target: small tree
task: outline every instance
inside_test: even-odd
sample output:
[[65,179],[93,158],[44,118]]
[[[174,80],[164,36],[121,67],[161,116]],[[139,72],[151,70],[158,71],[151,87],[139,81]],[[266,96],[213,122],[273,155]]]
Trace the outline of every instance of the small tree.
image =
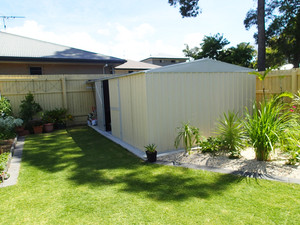
[[20,110],[20,117],[25,121],[23,122],[27,123],[31,120],[32,120],[34,115],[42,111],[42,109],[40,105],[34,101],[34,96],[30,92],[25,96],[25,100],[23,100],[21,101]]
[[189,122],[187,123],[183,123],[181,127],[177,127],[178,133],[177,137],[175,139],[174,145],[176,149],[178,148],[181,142],[182,141],[185,151],[186,154],[189,154],[191,149],[192,148],[194,143],[197,145],[199,145],[201,141],[201,136],[199,132],[199,129],[190,125]]
[[285,104],[279,100],[283,97],[291,97],[292,99],[292,94],[288,93],[283,93],[277,97],[273,97],[269,100],[264,101],[259,103],[254,103],[253,108],[253,112],[252,116],[249,112],[246,113],[246,117],[244,123],[245,130],[250,142],[253,146],[255,150],[257,160],[264,161],[269,159],[270,152],[274,150],[274,146],[282,141],[285,137],[285,131],[289,128],[290,124],[290,111],[286,109]]
[[223,118],[220,119],[217,128],[217,133],[220,135],[223,142],[226,146],[225,146],[231,154],[231,158],[236,158],[240,156],[240,151],[244,146],[244,141],[245,137],[244,132],[243,125],[237,113],[235,113],[230,111],[226,114],[225,112]]

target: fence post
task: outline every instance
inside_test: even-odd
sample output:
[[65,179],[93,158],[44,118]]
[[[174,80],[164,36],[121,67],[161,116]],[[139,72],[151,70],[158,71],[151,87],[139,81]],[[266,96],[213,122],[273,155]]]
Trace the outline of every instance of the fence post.
[[297,85],[298,87],[297,73],[297,69],[292,69],[292,93],[296,93],[298,89]]
[[62,90],[63,104],[63,108],[67,109],[68,108],[67,105],[68,107],[67,102],[67,97],[66,84],[66,80],[64,76],[61,78],[62,84]]

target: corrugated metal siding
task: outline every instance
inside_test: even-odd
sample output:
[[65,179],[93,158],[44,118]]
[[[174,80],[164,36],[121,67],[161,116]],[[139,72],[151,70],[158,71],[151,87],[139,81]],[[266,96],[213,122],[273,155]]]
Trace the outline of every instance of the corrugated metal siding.
[[158,145],[158,151],[174,150],[174,140],[177,134],[176,127],[180,126],[182,122],[189,122],[193,125],[199,128],[202,133],[207,136],[212,135],[214,130],[217,119],[225,112],[232,110],[243,112],[245,106],[251,107],[251,100],[255,98],[255,77],[242,73],[153,73],[148,73],[146,77],[149,130],[149,141]]
[[[145,74],[138,74],[140,75],[129,76],[111,80],[109,80],[110,96],[111,111],[112,121],[112,134],[117,137],[128,143],[141,149],[147,144],[147,112],[146,101]],[[119,96],[120,98],[120,104],[119,101]]]
[[97,125],[101,130],[105,130],[105,126],[104,111],[103,91],[103,88],[102,81],[97,81],[99,82],[95,82],[95,91],[97,114]]

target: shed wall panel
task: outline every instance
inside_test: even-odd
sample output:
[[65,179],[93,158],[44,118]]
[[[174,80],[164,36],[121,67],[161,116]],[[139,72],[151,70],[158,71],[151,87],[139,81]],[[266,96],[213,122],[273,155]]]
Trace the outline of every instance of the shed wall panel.
[[203,135],[209,136],[214,134],[216,122],[221,115],[229,110],[239,112],[243,112],[245,106],[251,108],[251,102],[255,97],[255,77],[251,76],[246,73],[146,73],[147,94],[149,137],[149,141],[158,145],[158,151],[163,151],[174,150],[174,140],[177,134],[176,128],[183,123],[188,122],[192,125],[198,127]]
[[147,114],[146,99],[145,76],[143,73],[137,75],[129,76],[111,80],[109,81],[110,89],[110,98],[112,117],[112,134],[117,137],[130,144],[141,149],[147,144]]

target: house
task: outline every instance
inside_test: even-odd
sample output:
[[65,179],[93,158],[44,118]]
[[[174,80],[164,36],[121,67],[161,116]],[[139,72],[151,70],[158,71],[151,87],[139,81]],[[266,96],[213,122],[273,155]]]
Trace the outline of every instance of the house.
[[[108,132],[115,138],[120,141],[143,151],[145,145],[153,143],[157,145],[158,152],[165,152],[174,150],[174,140],[177,135],[176,128],[189,121],[191,125],[198,127],[202,135],[209,136],[214,134],[216,122],[224,112],[233,111],[243,113],[247,106],[251,112],[252,101],[255,100],[256,77],[248,74],[251,69],[230,64],[210,59],[202,59],[194,61],[167,66],[145,71],[96,80],[95,81],[98,122],[99,129]],[[102,83],[108,80],[109,102],[103,102],[103,96]]]
[[143,62],[148,63],[160,66],[164,66],[171,65],[178,63],[186,62],[189,58],[185,57],[180,57],[164,55],[158,55],[156,56],[152,56],[142,60],[140,61]]
[[136,72],[146,70],[157,68],[161,67],[160,66],[148,63],[141,62],[127,59],[125,63],[120,65],[115,68],[115,74],[124,74]]
[[0,32],[0,38],[1,42],[0,51],[0,74],[4,75],[31,75],[76,74],[110,74],[114,73],[114,68],[117,66],[126,62],[126,60],[100,54],[79,49],[56,44],[16,35],[3,32]]

